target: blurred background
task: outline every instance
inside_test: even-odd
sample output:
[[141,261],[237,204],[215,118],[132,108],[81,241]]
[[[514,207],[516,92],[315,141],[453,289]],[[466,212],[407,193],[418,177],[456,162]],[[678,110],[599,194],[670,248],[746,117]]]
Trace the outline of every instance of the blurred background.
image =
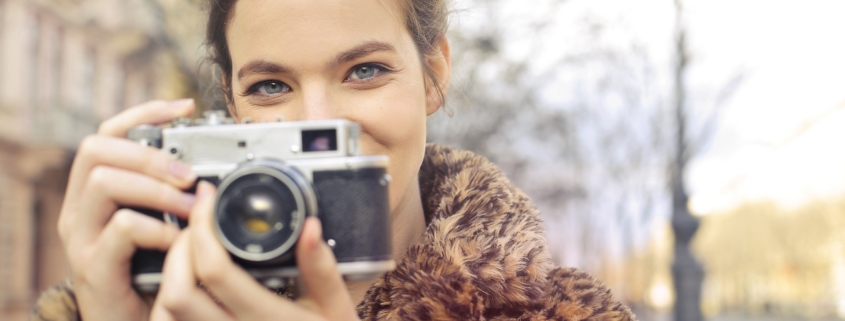
[[[840,144],[845,132],[845,2],[837,0],[535,0],[454,0],[450,35],[453,57],[453,80],[445,111],[430,117],[429,140],[473,150],[496,162],[542,209],[553,256],[559,265],[580,267],[599,277],[644,320],[837,320],[845,318],[845,153]],[[98,123],[125,108],[152,99],[196,98],[204,108],[218,108],[202,41],[205,11],[201,0],[0,0],[0,320],[24,320],[38,294],[63,279],[69,272],[55,228],[71,161],[81,138],[96,131]]]

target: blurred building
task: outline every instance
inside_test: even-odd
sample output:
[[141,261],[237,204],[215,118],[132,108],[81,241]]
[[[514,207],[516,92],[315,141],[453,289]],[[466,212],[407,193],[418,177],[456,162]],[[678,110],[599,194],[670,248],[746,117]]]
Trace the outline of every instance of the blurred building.
[[[113,115],[128,106],[152,99],[167,99],[196,96],[195,78],[185,61],[196,61],[200,29],[180,23],[182,34],[192,35],[191,41],[174,41],[167,17],[178,6],[194,5],[193,10],[182,15],[187,18],[199,18],[199,7],[190,1],[94,0],[0,0],[0,320],[25,320],[38,294],[68,276],[68,266],[55,228],[72,159],[79,141],[86,135],[94,133],[100,121]],[[194,50],[183,56],[173,43],[192,45]]]

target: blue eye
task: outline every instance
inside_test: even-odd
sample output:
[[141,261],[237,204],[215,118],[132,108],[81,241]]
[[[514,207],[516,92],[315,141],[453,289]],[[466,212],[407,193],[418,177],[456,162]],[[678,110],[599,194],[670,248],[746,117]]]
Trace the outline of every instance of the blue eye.
[[370,78],[374,76],[376,72],[376,69],[371,66],[361,66],[357,68],[356,68],[354,72],[354,75],[359,79],[366,79]]
[[265,81],[257,84],[250,88],[249,92],[257,92],[263,95],[273,95],[281,93],[290,91],[290,87],[286,84],[282,82],[278,81]]
[[381,66],[374,64],[363,64],[354,67],[347,78],[347,80],[369,80],[375,77],[381,73],[387,71],[387,69]]

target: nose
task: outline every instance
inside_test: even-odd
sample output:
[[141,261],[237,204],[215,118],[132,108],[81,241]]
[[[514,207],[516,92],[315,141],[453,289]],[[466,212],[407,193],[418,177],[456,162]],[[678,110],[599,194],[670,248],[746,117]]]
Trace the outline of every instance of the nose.
[[318,120],[339,118],[338,107],[326,87],[319,84],[314,84],[307,87],[303,86],[301,93],[302,93],[301,105],[299,107],[300,120]]

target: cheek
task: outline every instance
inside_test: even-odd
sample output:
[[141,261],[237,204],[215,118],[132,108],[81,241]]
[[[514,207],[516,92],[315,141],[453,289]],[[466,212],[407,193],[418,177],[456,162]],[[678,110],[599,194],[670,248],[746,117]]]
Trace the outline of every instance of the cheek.
[[404,82],[400,90],[391,91],[376,99],[367,99],[371,105],[361,110],[368,110],[367,115],[356,115],[362,119],[351,119],[361,123],[364,134],[361,142],[363,153],[368,154],[383,154],[390,157],[390,163],[388,171],[392,178],[390,189],[391,210],[394,210],[401,200],[406,197],[413,184],[417,184],[416,177],[424,155],[426,130],[425,94],[422,83],[412,83]]
[[359,121],[362,125],[365,133],[372,137],[376,146],[392,150],[401,150],[415,143],[424,143],[425,129],[425,101],[423,96],[413,97],[399,95],[383,102],[380,106],[373,106],[370,110],[371,115]]

